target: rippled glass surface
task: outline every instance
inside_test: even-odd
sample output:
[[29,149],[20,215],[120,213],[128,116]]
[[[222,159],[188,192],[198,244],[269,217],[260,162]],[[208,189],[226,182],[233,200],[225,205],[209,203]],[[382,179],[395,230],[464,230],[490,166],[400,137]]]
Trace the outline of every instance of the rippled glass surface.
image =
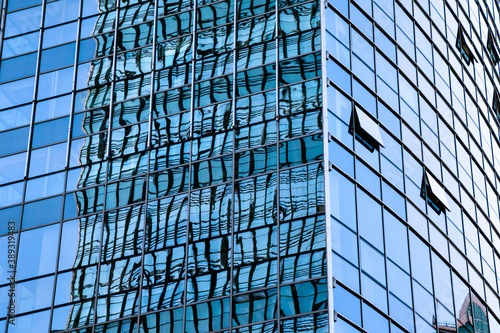
[[[25,1],[7,0],[0,69],[0,138],[7,144],[0,145],[0,217],[13,222],[16,242],[16,316],[8,315],[4,294],[10,286],[3,273],[9,269],[0,257],[0,332],[202,332],[327,332],[329,327],[328,282],[327,196],[328,166],[325,162],[326,119],[323,115],[323,86],[320,18],[322,9],[319,1],[161,0],[91,0]],[[0,227],[1,254],[9,239],[8,227]],[[368,254],[384,258],[376,249]]]

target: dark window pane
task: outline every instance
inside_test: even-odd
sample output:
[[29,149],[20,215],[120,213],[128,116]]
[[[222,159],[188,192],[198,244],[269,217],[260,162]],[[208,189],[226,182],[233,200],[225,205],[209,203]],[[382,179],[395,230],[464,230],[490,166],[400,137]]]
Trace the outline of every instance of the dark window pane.
[[74,64],[75,50],[75,43],[71,43],[65,45],[42,51],[40,69],[41,72],[52,70],[57,68],[64,67]]
[[96,42],[97,41],[93,38],[92,38],[80,41],[79,46],[78,62],[82,62],[93,59],[95,56],[97,47]]
[[29,127],[26,127],[18,129],[1,133],[0,134],[0,142],[2,143],[0,146],[0,155],[4,155],[17,152],[23,151],[27,149],[28,140],[29,132]]
[[[7,222],[14,222],[14,230],[18,230],[20,224],[21,206],[16,206],[14,207],[8,208],[0,210],[0,221],[4,221],[5,222],[0,224],[0,234],[4,234],[11,230],[10,228],[9,230],[9,223]],[[0,284],[4,283],[3,278],[1,281],[0,279]]]
[[34,75],[36,70],[36,63],[37,53],[33,53],[24,56],[3,60],[0,65],[0,82],[3,82],[18,79],[27,76]]
[[34,125],[32,146],[34,148],[66,140],[68,135],[68,121],[69,117],[65,117],[58,119],[38,124]]
[[43,3],[42,2],[42,0],[10,0],[8,1],[7,10],[10,11],[16,10],[20,9],[39,4]]
[[[37,226],[54,222],[60,220],[62,215],[62,197],[61,196],[53,198],[38,201],[24,205],[24,209],[22,223],[22,229],[31,228]],[[57,240],[54,244],[57,245]]]

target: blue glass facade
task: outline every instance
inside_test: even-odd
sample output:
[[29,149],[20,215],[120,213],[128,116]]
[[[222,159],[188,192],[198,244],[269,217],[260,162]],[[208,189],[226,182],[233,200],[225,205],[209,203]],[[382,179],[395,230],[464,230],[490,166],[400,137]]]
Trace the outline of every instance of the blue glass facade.
[[327,2],[324,21],[327,87],[324,96],[328,119],[330,172],[327,182],[327,211],[332,216],[328,229],[332,252],[331,271],[337,285],[333,290],[333,307],[337,314],[334,332],[500,332],[498,278],[500,240],[499,236],[498,189],[499,173],[498,90],[499,86],[498,51],[499,5],[497,1],[341,1]]
[[[9,122],[0,135],[10,143],[2,153],[10,167],[0,188],[3,216],[17,227],[12,234],[5,223],[1,245],[8,249],[10,237],[16,240],[15,310],[6,317],[10,286],[7,274],[2,274],[0,325],[2,332],[252,332],[312,330],[325,333],[328,329],[323,147],[320,6],[318,1],[267,2],[263,1],[20,1],[6,2],[0,89],[4,94],[1,115]],[[6,255],[0,267],[9,272]]]
[[500,224],[498,192],[500,154],[499,40],[499,1],[351,0],[218,0],[3,0],[0,41],[0,333],[49,332],[188,332],[267,333],[276,332],[500,333]]

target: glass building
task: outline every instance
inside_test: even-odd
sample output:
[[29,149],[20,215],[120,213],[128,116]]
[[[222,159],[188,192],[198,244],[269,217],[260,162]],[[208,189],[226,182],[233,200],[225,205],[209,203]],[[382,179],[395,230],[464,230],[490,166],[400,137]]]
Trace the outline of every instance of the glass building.
[[500,160],[499,123],[500,111],[499,52],[500,3],[495,0],[321,0],[3,0],[0,26],[0,333],[62,332],[95,333],[209,333],[373,333],[500,333]]

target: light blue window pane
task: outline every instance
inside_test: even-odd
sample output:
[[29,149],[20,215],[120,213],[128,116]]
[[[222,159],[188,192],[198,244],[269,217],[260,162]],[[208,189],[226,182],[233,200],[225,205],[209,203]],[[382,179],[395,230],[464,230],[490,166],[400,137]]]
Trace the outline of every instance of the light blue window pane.
[[59,233],[59,225],[52,225],[47,227],[26,231],[21,233],[18,252],[17,273],[16,278],[20,280],[25,278],[32,277],[54,272],[57,252],[57,248]]
[[[389,301],[391,317],[395,319],[400,324],[411,332],[415,331],[414,330],[414,323],[413,310],[391,294],[389,296]],[[394,331],[395,327],[391,327],[391,333],[397,332],[398,333],[403,333],[403,331],[398,329],[399,330]]]
[[[73,306],[71,305],[70,305],[62,307],[56,308],[53,310],[51,327],[51,331],[61,331],[66,329],[67,327],[68,318],[71,316]],[[70,290],[67,290],[68,293],[70,293]]]
[[39,35],[38,31],[29,34],[4,40],[3,44],[2,53],[2,58],[6,58],[26,53],[38,50]]
[[71,290],[72,286],[73,274],[72,272],[65,272],[67,273],[58,274],[57,279],[55,296],[54,301],[54,305],[56,306],[61,304],[68,303],[72,301],[72,294]]
[[367,300],[373,304],[383,312],[387,312],[387,293],[386,289],[367,275],[362,273],[361,282],[361,288],[362,294]]
[[89,39],[81,40],[79,43],[79,45],[78,62],[81,62],[94,59],[96,55],[97,46],[96,41],[93,37]]
[[63,1],[59,0],[47,4],[45,10],[44,18],[45,16],[44,26],[46,27],[77,19],[79,12],[79,0],[65,0]]
[[46,310],[48,311],[39,312],[32,314],[16,317],[15,325],[9,325],[8,333],[21,333],[44,332],[48,332],[49,328],[50,310]]
[[432,295],[427,291],[418,283],[413,283],[414,306],[417,313],[430,323],[432,323],[433,319],[435,315],[434,306],[434,301]]
[[[62,228],[61,243],[61,247],[65,250],[60,252],[59,257],[58,269],[59,271],[71,268],[74,264],[78,248],[79,238],[79,220],[72,220],[63,224]],[[65,199],[68,200],[68,198]]]
[[357,192],[358,227],[360,236],[362,237],[382,252],[384,251],[383,242],[382,219],[382,213],[380,204],[378,203],[363,191],[359,190]]
[[50,307],[52,302],[52,294],[54,282],[54,276],[50,276],[44,278],[33,280],[27,282],[16,284],[16,299],[18,307],[17,309],[18,313],[23,313],[43,308]]
[[349,176],[354,178],[354,162],[353,155],[337,143],[337,142],[333,141],[328,144],[329,148],[329,152],[330,160],[343,171],[349,175]]
[[335,170],[330,171],[330,188],[332,189],[330,202],[332,215],[350,228],[355,231],[356,230],[355,211],[355,203],[354,184],[347,179]]
[[77,32],[78,26],[77,22],[72,22],[74,23],[69,23],[64,25],[58,26],[54,28],[46,29],[43,34],[43,39],[42,48],[48,48],[57,45],[70,42],[75,40],[77,36]]
[[34,89],[35,77],[28,78],[12,82],[6,84],[0,85],[0,109],[11,107],[17,105],[23,104],[32,101],[33,97]]
[[44,197],[52,196],[63,192],[64,187],[65,173],[64,172],[38,178],[30,180],[27,183],[25,201],[29,201],[38,199]]
[[335,62],[331,60],[327,62],[327,77],[331,80],[341,88],[346,94],[351,94],[351,75],[347,72]]
[[385,231],[386,251],[388,258],[394,261],[398,265],[406,271],[409,272],[409,266],[408,243],[407,230],[404,224],[398,220],[390,213],[386,210],[384,210],[384,225]]
[[345,289],[338,285],[333,291],[334,295],[333,296],[335,300],[335,310],[339,313],[343,315],[356,324],[361,326],[361,303],[359,299]]
[[380,177],[372,171],[364,164],[358,160],[356,160],[356,178],[359,183],[364,187],[373,195],[380,199],[381,190],[380,189]]
[[0,112],[0,131],[2,131],[21,126],[30,124],[31,112],[31,104],[27,105],[8,110]]
[[387,319],[386,319],[371,307],[366,304],[363,304],[363,325],[365,329],[369,332],[385,333],[389,333],[389,323]]
[[0,173],[0,185],[17,180],[23,179],[24,174],[26,159],[26,153],[20,153],[22,154],[13,155],[6,157],[0,159],[0,166],[1,164]]
[[[402,218],[406,220],[406,202],[404,197],[400,194],[385,181],[383,181],[382,186],[382,197],[384,202]],[[382,158],[382,165],[390,167],[390,171],[389,175],[386,175],[392,183],[392,185],[399,187],[399,190],[403,190],[403,177],[402,172],[398,169],[385,158]]]
[[36,66],[37,53],[32,53],[30,54],[5,60],[0,63],[0,82],[10,81],[28,76],[35,74]]
[[31,152],[31,158],[29,170],[29,176],[32,177],[43,174],[63,169],[65,165],[66,159],[66,142],[61,144],[55,145],[35,150]]
[[413,278],[420,282],[428,290],[432,290],[431,274],[430,263],[429,248],[416,236],[412,233],[410,237],[410,241],[412,274]]
[[374,70],[374,53],[373,48],[367,40],[363,37],[358,32],[351,28],[352,41],[351,46],[353,53],[357,55],[370,69]]
[[[80,28],[80,39],[93,36],[94,35],[94,31],[96,24],[96,22],[99,17],[100,16],[93,16],[95,17],[88,18],[81,21]],[[98,6],[97,4],[96,4],[95,3],[96,11]],[[87,2],[89,1],[83,1],[85,2],[83,3]]]
[[[4,38],[40,29],[42,7],[40,6],[35,7],[16,12],[11,13],[6,16],[6,21],[4,33]],[[14,2],[12,0],[8,2]]]
[[73,82],[73,68],[72,67],[52,72],[46,74],[40,75],[39,79],[38,88],[38,98],[42,99],[66,93],[72,90]]
[[358,266],[358,259],[357,238],[357,234],[347,228],[336,220],[332,220],[332,250],[340,255],[345,259],[349,261],[353,266]]
[[335,321],[335,333],[359,333],[360,331],[349,324],[345,321],[340,318],[339,317],[336,323]]
[[2,204],[2,206],[8,206],[16,204],[21,202],[22,201],[24,186],[24,182],[17,182],[19,183],[12,184],[5,186],[0,187],[0,201]]
[[386,280],[385,275],[385,268],[384,257],[374,248],[364,241],[362,239],[360,242],[360,246],[361,266],[363,271],[365,272],[381,284],[385,286]]
[[36,105],[35,118],[35,122],[39,122],[45,120],[58,117],[69,114],[71,111],[71,105],[72,95],[67,95],[56,98],[51,99],[41,102]]
[[[1,298],[0,299],[0,317],[5,317],[7,316],[9,303],[10,301],[8,295],[10,292],[10,285],[6,285],[8,286],[1,287],[0,290],[0,295],[6,295]],[[6,241],[2,243],[3,239],[0,239],[0,250],[5,251],[6,254],[7,252],[7,243]],[[0,321],[0,325],[4,325],[0,327],[0,332],[5,333],[4,329],[5,323]],[[10,277],[10,274],[5,273],[4,275],[7,277]],[[0,267],[4,268],[1,265],[0,266]],[[6,239],[6,237],[3,238]]]
[[[13,269],[10,265],[8,256],[4,255],[4,256],[0,257],[0,272],[3,274],[0,274],[0,284],[5,284],[10,283],[8,279],[11,275],[11,273],[7,273]],[[0,249],[1,253],[6,254],[8,253],[9,237],[10,236],[6,235],[0,238]],[[2,296],[0,299],[0,316],[5,316],[6,310],[6,305],[4,300],[7,298],[5,294],[1,294]],[[0,292],[8,291],[5,289],[0,289]],[[17,233],[14,240],[17,242]],[[4,306],[5,303],[5,308]]]
[[410,306],[412,305],[411,286],[411,280],[409,275],[394,264],[390,261],[388,261],[388,279],[389,291],[403,301],[406,305]]
[[359,270],[348,262],[335,253],[333,253],[332,261],[333,263],[333,276],[337,279],[342,282],[351,289],[359,293],[360,289]]
[[[356,6],[351,6],[350,17],[351,20],[369,39],[373,41],[373,34],[372,25],[371,21],[367,18],[365,14],[359,10]],[[361,6],[366,12],[371,12],[371,0],[358,0],[357,2],[360,4],[365,2],[366,7],[362,5]]]
[[376,99],[374,95],[357,81],[358,80],[353,80],[353,96],[356,101],[367,111],[376,118]]

